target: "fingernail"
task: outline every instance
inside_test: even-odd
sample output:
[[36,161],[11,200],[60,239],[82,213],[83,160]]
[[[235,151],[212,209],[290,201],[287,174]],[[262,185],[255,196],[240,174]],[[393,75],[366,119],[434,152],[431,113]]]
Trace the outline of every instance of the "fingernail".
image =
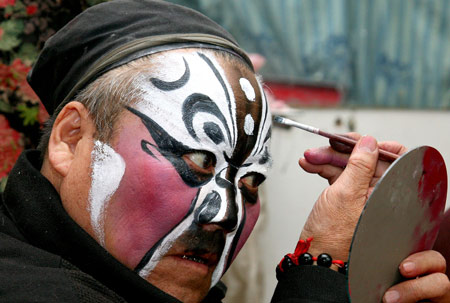
[[394,290],[389,290],[391,291],[386,292],[384,296],[384,302],[387,303],[395,303],[399,301],[400,296],[398,292]]
[[415,264],[412,262],[409,261],[404,263],[403,262],[402,267],[404,272],[408,273],[412,272],[415,268]]
[[377,147],[375,139],[369,136],[363,136],[361,139],[360,143],[359,141],[358,149],[362,151],[371,152],[375,151],[376,147]]

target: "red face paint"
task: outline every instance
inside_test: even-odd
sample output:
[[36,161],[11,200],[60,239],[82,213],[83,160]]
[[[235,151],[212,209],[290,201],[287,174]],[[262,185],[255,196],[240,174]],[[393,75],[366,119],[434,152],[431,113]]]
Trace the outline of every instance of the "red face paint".
[[141,149],[140,142],[137,138],[144,138],[150,142],[154,142],[140,120],[135,117],[129,117],[117,140],[116,150],[123,158],[126,164],[126,169],[120,185],[109,204],[105,228],[110,233],[106,233],[106,248],[116,257],[132,268],[136,266],[145,253],[152,247],[169,231],[182,220],[188,211],[198,189],[187,186],[169,161],[159,155],[157,159],[150,157]]
[[[151,73],[145,76],[139,85],[141,93],[140,101],[125,108],[111,146],[124,160],[126,168],[119,186],[107,205],[105,213],[105,248],[119,260],[151,283],[175,296],[184,289],[205,294],[211,285],[217,282],[245,243],[257,220],[260,208],[257,191],[271,162],[268,150],[271,120],[266,100],[261,96],[260,87],[253,73],[247,69],[232,65],[222,66],[223,62],[212,56],[197,52],[172,52],[162,60],[153,62],[152,70],[165,69],[176,71],[172,73]],[[239,82],[245,82],[245,92]],[[250,90],[255,89],[255,98]]]

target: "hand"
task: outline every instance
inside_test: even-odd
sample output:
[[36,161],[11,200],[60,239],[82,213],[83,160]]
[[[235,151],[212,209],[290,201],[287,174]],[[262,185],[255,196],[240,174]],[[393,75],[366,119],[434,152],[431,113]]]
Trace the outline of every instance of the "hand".
[[446,263],[444,258],[440,253],[430,250],[413,254],[405,259],[400,265],[399,269],[402,276],[410,280],[404,281],[390,288],[384,295],[383,302],[388,303],[404,303],[423,302],[420,300],[426,300],[426,302],[450,302],[450,283],[448,277],[444,274],[446,269]]
[[[305,151],[304,158],[299,159],[299,164],[306,172],[318,174],[322,177],[328,180],[329,184],[333,184],[343,171],[347,164],[352,148],[337,142],[330,140],[330,146],[309,149]],[[378,147],[396,154],[401,155],[407,151],[407,148],[397,142],[391,141],[378,142]],[[381,177],[389,166],[391,163],[379,159],[374,177],[371,183],[371,187],[373,187]],[[344,136],[357,140],[361,139],[361,135],[354,133],[347,133]]]
[[[316,173],[327,179],[331,185],[321,194],[305,224],[300,238],[305,239],[309,237],[315,238],[309,250],[314,256],[324,252],[330,254],[333,259],[347,260],[350,246],[356,224],[367,199],[376,183],[390,164],[388,162],[378,161],[378,145],[375,139],[369,136],[361,137],[357,134],[348,134],[353,138],[359,140],[350,156],[330,148],[311,149],[305,152],[305,158],[299,161],[302,168],[311,173]],[[386,142],[379,145],[385,149],[398,154],[402,153],[407,150],[397,142]]]

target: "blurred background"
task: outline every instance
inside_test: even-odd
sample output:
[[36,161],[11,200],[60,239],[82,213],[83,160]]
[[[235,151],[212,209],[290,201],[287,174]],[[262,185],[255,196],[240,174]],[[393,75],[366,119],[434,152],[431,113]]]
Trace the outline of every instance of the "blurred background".
[[[396,140],[411,148],[422,145],[432,145],[442,153],[446,162],[450,164],[450,141],[447,137],[450,129],[450,2],[446,0],[279,0],[175,0],[171,2],[191,7],[205,14],[230,31],[244,49],[251,54],[258,71],[263,77],[273,112],[329,131],[342,133],[352,131],[373,135],[379,140]],[[224,279],[229,289],[226,302],[269,302],[275,286],[275,266],[286,253],[293,251],[306,218],[316,199],[327,184],[317,176],[307,174],[299,168],[297,162],[307,148],[328,144],[325,139],[299,130],[274,126],[272,145],[274,163],[272,172],[261,190],[262,214],[253,234]],[[46,39],[78,13],[102,0],[69,1],[65,0],[0,0],[0,169],[1,187],[5,184],[8,173],[22,149],[36,147],[40,128],[47,115],[25,80],[25,76]]]

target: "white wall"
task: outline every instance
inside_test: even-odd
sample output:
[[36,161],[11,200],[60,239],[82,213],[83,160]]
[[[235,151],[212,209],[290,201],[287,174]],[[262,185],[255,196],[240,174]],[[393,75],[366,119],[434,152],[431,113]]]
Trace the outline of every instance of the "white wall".
[[[265,281],[262,289],[264,293],[263,302],[269,302],[276,284],[275,274],[275,266],[286,253],[293,252],[303,225],[312,206],[322,190],[327,186],[327,182],[315,175],[307,174],[300,169],[297,162],[307,148],[328,145],[328,139],[296,129],[273,128],[272,150],[274,161],[273,169],[263,188],[263,209],[265,216],[259,234],[254,235],[258,239],[260,247],[260,258],[262,258],[262,269]],[[356,131],[362,134],[369,134],[376,137],[379,141],[386,140],[393,140],[398,141],[410,148],[422,145],[429,145],[438,149],[442,154],[446,162],[450,164],[450,142],[448,135],[450,128],[450,112],[431,112],[403,110],[352,110],[330,109],[312,109],[299,111],[291,110],[280,114],[303,123],[333,132],[343,133],[348,131],[348,124],[353,123]],[[340,127],[335,124],[338,118],[342,122]]]

